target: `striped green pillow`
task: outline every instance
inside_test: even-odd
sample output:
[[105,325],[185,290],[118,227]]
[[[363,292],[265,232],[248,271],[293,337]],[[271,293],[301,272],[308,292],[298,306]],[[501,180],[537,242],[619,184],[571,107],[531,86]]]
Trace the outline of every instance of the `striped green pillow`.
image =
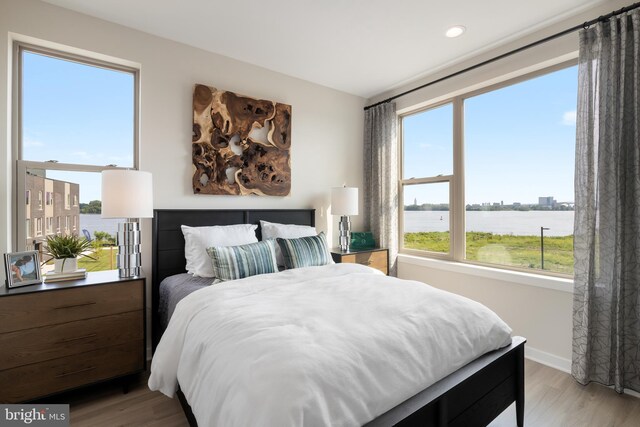
[[319,266],[333,263],[324,232],[322,232],[316,236],[304,237],[293,239],[276,238],[282,252],[286,269],[315,266]]
[[212,261],[214,273],[214,277],[219,281],[233,280],[256,275],[270,273],[278,272],[275,251],[275,240],[266,240],[255,243],[235,246],[227,246],[211,247],[207,248],[207,252]]

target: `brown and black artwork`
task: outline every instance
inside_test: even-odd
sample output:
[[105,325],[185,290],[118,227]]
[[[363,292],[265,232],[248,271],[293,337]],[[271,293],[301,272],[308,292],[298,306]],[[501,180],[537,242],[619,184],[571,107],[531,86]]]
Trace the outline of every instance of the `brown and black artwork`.
[[255,99],[199,84],[194,87],[193,100],[193,129],[192,146],[194,171],[193,178],[193,188],[195,194],[236,195],[247,195],[251,194],[279,196],[289,195],[291,184],[290,152],[291,144],[291,106],[271,101]]

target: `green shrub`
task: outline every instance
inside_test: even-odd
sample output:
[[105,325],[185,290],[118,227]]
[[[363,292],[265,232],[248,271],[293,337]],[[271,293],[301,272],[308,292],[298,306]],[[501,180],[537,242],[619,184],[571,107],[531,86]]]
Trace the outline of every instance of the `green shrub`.
[[94,232],[95,240],[96,240],[100,242],[102,244],[115,245],[116,243],[116,239],[108,233],[103,231],[96,231]]

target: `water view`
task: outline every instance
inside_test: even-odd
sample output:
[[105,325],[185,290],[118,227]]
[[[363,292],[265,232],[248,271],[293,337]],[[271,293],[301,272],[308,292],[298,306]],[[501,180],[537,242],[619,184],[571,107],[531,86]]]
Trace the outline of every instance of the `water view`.
[[116,235],[118,224],[123,221],[122,219],[102,218],[100,214],[79,214],[80,222],[80,230],[86,229],[94,239],[96,230],[108,233],[113,237]]
[[[540,227],[548,228],[545,232],[545,236],[564,236],[573,235],[574,211],[466,211],[466,227],[467,231],[492,233],[497,234],[529,235],[540,236]],[[450,230],[448,211],[404,211],[404,232],[433,231],[445,232]]]
[[[466,248],[465,259],[484,263],[547,271],[571,275],[573,271],[573,211],[466,211],[466,230],[465,238]],[[449,254],[450,246],[449,211],[404,211],[404,248]],[[544,227],[544,238],[541,242],[540,227]]]

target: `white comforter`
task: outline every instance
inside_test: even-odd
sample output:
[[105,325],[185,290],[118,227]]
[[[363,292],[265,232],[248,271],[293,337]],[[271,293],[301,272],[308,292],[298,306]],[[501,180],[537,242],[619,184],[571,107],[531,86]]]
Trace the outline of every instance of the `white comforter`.
[[149,387],[172,397],[179,384],[191,406],[200,427],[215,426],[354,426],[366,423],[479,356],[509,343],[511,330],[495,313],[477,302],[416,282],[387,277],[370,268],[354,264],[337,264],[328,266],[297,269],[214,285],[190,294],[178,304],[153,358]]

